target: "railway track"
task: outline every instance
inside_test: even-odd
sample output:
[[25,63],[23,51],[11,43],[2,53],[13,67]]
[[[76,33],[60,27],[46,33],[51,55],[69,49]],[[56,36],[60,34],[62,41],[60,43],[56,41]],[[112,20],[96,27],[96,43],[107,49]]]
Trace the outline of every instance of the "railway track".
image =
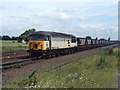
[[0,64],[0,66],[2,69],[6,69],[10,68],[17,67],[21,66],[30,62],[32,62],[32,59],[25,59],[23,60],[15,61],[4,63]]
[[13,56],[18,56],[22,55],[27,54],[26,50],[14,50],[16,51],[12,51],[2,52],[2,57]]
[[[60,65],[47,70],[43,70],[44,72],[48,72],[55,69],[60,68],[73,62],[75,61],[71,61],[69,62],[68,62],[61,64]],[[104,49],[104,53],[105,52],[111,49],[111,48],[115,48],[120,47],[120,44],[117,45]],[[96,53],[91,54],[94,55],[95,55],[99,53],[100,52]],[[81,59],[85,58],[86,57],[82,57]]]
[[[0,68],[5,69],[16,68],[14,67],[19,68],[21,68],[19,67],[30,63],[34,63],[38,60],[34,58],[26,58],[28,59],[24,59],[22,60],[9,62],[0,64]],[[110,50],[108,49],[113,48],[120,47],[119,43],[118,45],[113,46],[105,49],[103,50],[105,51]],[[58,66],[59,67],[63,66],[70,63],[69,61],[68,63],[66,63],[62,65]],[[56,66],[55,68],[57,68]],[[39,57],[39,59],[40,59],[40,58]]]
[[2,61],[4,58],[4,60],[9,59],[20,58],[24,57],[23,58],[29,55],[27,54],[23,54],[25,55],[13,56],[12,57],[10,56],[2,57]]
[[28,55],[20,55],[22,56],[17,56],[6,58],[8,57],[4,58],[2,56],[2,63],[13,62],[18,61],[22,59],[26,59],[31,57]]

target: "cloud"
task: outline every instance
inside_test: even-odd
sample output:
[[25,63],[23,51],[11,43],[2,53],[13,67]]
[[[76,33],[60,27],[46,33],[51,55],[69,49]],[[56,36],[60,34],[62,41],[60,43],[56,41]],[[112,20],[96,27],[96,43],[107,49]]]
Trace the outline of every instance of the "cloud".
[[57,12],[59,13],[54,13],[48,14],[48,13],[43,15],[35,14],[32,15],[37,18],[42,18],[54,20],[62,22],[60,21],[69,21],[70,19],[70,17],[67,13],[63,12]]
[[78,7],[74,8],[71,10],[78,11],[80,10],[80,8],[76,8]]
[[76,8],[71,8],[67,9],[69,8],[65,9],[66,8],[62,9],[57,9],[65,12],[75,12],[80,11],[82,10],[78,7],[74,7]]
[[0,6],[0,9],[7,9],[3,6]]
[[106,27],[105,23],[97,23],[93,24],[82,24],[74,26],[82,30],[86,30],[84,29],[89,30],[90,29],[96,31],[100,31],[105,30],[105,25]]
[[85,18],[81,16],[79,17],[79,21],[89,21],[89,19],[87,18]]
[[58,12],[60,13],[56,13],[52,15],[53,14],[49,15],[46,15],[46,17],[47,17],[54,20],[62,21],[66,21],[70,19],[70,16],[64,12]]
[[11,19],[12,20],[16,20],[20,22],[20,21],[23,22],[29,22],[30,20],[30,18],[29,17],[21,16],[8,16],[10,17],[6,18],[7,20]]
[[64,20],[65,18],[65,20],[70,18],[71,17],[67,14],[63,12],[58,13],[60,14],[55,15],[56,18],[59,18]]
[[21,6],[16,7],[19,9],[28,9],[26,7],[21,5]]
[[78,26],[80,29],[85,29],[89,27],[88,25],[82,25]]
[[[100,37],[106,37],[111,35],[111,37],[116,37],[117,30],[115,27],[117,20],[115,23],[111,20],[116,20],[117,17],[115,16],[116,12],[115,12],[117,8],[112,5],[108,3],[107,7],[106,4],[102,3],[88,3],[90,2],[84,3],[75,3],[77,2],[71,3],[72,2],[64,3],[65,2],[57,3],[35,3],[37,2],[31,3],[25,2],[23,3],[5,3],[6,8],[4,12],[3,21],[4,27],[3,32],[7,33],[9,34],[9,28],[13,28],[11,29],[16,31],[12,33],[10,31],[11,35],[15,33],[18,34],[21,34],[21,30],[25,30],[30,28],[33,27],[37,29],[38,30],[52,30],[66,33],[70,33],[74,35],[81,36],[85,37],[85,36],[89,35],[93,37],[99,36]],[[115,17],[106,17],[109,15],[113,16]],[[17,31],[18,30],[20,30],[19,33]],[[93,16],[97,15],[96,16],[96,17]],[[104,20],[104,21],[102,20],[103,18]],[[114,27],[109,27],[112,26]],[[21,27],[23,28],[18,28]],[[90,23],[89,21],[90,19]]]
[[118,16],[118,13],[116,12],[111,12],[104,15],[108,16]]
[[21,19],[26,19],[26,17],[20,16],[9,16],[9,18],[16,18],[20,19],[23,18]]
[[[3,31],[2,31],[2,35],[8,35],[15,36],[20,35],[21,32],[25,32],[23,31],[26,30],[24,27],[18,26],[16,27],[15,25],[11,26],[13,25],[9,25],[8,28],[4,23],[2,26],[2,30],[5,30]],[[9,33],[8,34],[8,32],[9,32]]]
[[115,12],[115,9],[114,12],[110,11],[111,12],[104,12],[106,11],[102,12],[96,12],[95,14],[87,15],[90,16],[118,16],[118,14],[119,13]]
[[113,32],[118,32],[118,26],[111,26],[111,30],[115,31]]

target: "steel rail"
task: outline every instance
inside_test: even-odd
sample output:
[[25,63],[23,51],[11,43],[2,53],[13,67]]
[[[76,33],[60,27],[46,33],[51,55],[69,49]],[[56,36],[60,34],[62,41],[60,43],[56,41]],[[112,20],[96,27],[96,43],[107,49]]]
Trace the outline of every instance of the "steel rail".
[[[0,68],[2,68],[2,69],[8,69],[8,68],[12,68],[12,67],[18,67],[22,65],[25,65],[25,64],[32,63],[34,61],[35,58],[28,58],[29,59],[19,60],[19,61],[7,62],[7,63],[2,63],[2,64],[0,64]],[[104,49],[106,51],[112,48],[117,48],[117,47],[120,47],[120,44],[111,47],[108,47],[108,48]],[[59,66],[59,67],[64,66],[64,65]],[[69,63],[66,63],[65,65]],[[104,47],[104,46],[103,46]],[[106,46],[105,47],[106,47]],[[69,62],[70,63],[70,62]]]

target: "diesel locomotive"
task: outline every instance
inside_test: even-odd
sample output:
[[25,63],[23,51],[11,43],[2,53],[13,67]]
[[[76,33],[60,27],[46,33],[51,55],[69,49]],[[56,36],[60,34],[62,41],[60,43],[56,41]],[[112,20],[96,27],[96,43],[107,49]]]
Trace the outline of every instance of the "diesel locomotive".
[[69,54],[80,51],[84,51],[83,50],[95,48],[107,45],[111,44],[110,43],[110,41],[104,40],[90,39],[77,37],[73,35],[69,34],[62,33],[56,32],[42,31],[38,31],[36,32],[35,32],[31,34],[30,35],[29,45],[29,49],[28,51],[31,56],[34,57],[38,58],[40,55],[43,59],[44,57],[46,58],[53,57],[61,55]]

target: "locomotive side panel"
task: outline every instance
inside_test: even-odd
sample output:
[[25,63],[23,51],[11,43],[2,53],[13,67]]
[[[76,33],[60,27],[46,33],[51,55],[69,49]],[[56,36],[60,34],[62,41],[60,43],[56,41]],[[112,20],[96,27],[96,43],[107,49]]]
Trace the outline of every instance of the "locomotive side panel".
[[65,38],[57,37],[53,37],[52,36],[51,41],[52,45],[51,43],[52,48],[51,49],[66,48],[68,48],[68,39],[70,42],[71,44],[71,42],[70,38]]
[[71,40],[71,38],[66,38],[56,37],[52,37],[51,39],[52,45],[51,43],[52,48],[51,49],[65,48],[68,48],[77,46],[77,42],[73,43]]
[[76,43],[72,43],[71,41],[71,46],[69,47],[76,47],[77,45],[77,41]]
[[71,43],[70,47],[77,47],[77,38],[75,37],[71,37]]

